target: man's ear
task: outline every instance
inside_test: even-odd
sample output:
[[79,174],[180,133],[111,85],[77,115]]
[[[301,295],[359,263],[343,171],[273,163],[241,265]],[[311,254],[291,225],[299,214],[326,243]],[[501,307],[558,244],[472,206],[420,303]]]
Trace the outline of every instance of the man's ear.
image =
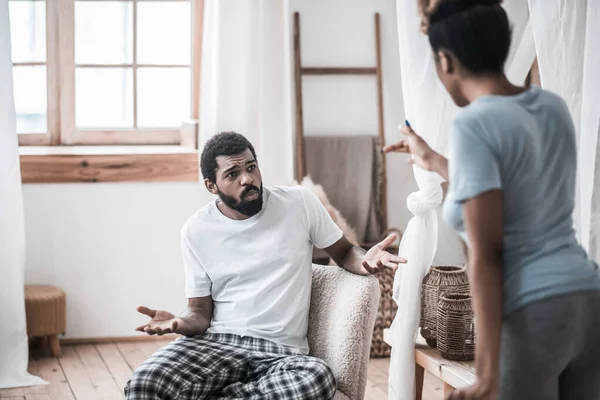
[[441,50],[439,51],[438,52],[438,57],[440,61],[441,70],[445,73],[453,73],[454,71],[455,66],[454,65],[454,61],[450,54],[442,50]]
[[217,185],[208,179],[204,179],[204,182],[205,186],[210,193],[214,195],[217,195],[218,193],[218,189]]

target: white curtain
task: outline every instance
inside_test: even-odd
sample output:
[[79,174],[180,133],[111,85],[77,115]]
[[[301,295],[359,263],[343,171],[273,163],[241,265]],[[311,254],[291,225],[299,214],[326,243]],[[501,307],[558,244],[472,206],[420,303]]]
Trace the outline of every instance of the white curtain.
[[505,1],[503,5],[510,19],[512,30],[512,40],[508,58],[506,64],[506,73],[509,80],[516,84],[522,84],[525,80],[528,73],[531,68],[535,58],[535,46],[534,39],[532,34],[527,3],[524,1],[509,0],[511,1]]
[[586,40],[584,51],[584,66],[582,98],[581,132],[580,136],[579,171],[581,184],[580,199],[582,241],[592,258],[600,262],[600,129],[600,53],[597,42],[600,37],[600,1],[588,1],[587,10],[586,35],[590,40]]
[[246,136],[255,147],[265,185],[290,183],[293,178],[292,92],[291,37],[289,0],[276,1],[268,0],[206,0],[205,12],[201,86],[200,125],[200,143],[202,144],[216,132],[227,130],[234,130]]
[[16,120],[13,95],[11,51],[8,6],[8,0],[0,0],[0,315],[2,319],[0,326],[0,388],[4,388],[42,384],[46,382],[28,373],[28,342],[26,332],[24,297],[25,233],[21,186],[20,166],[16,130]]
[[[408,263],[397,271],[394,281],[393,297],[398,305],[398,311],[390,330],[392,349],[389,377],[389,398],[407,400],[414,398],[414,344],[419,330],[421,285],[424,276],[433,261],[437,248],[438,224],[436,210],[442,203],[441,177],[415,167],[414,172],[419,190],[408,197],[407,204],[414,217],[409,221],[400,246],[399,254],[407,259]],[[437,151],[446,153],[448,129],[458,110],[437,78],[434,62],[427,37],[420,33],[416,0],[396,0],[400,56],[405,114],[412,127]],[[513,24],[513,42],[506,68],[509,79],[516,83],[522,83],[531,67],[534,57],[533,41],[528,23],[527,4],[519,0],[508,0],[504,5]]]
[[[399,254],[407,259],[408,263],[398,270],[394,280],[393,297],[398,306],[398,311],[390,329],[392,348],[389,376],[389,399],[414,399],[414,348],[420,316],[420,303],[421,283],[425,273],[432,262],[437,249],[438,223],[436,209],[440,206],[443,196],[440,185],[443,180],[436,174],[427,172],[415,167],[413,172],[420,191],[410,194],[407,200],[408,209],[415,215],[407,225],[400,245]],[[436,77],[434,61],[429,46],[427,37],[420,33],[416,0],[397,0],[397,16],[402,84],[406,118],[414,129],[436,150],[444,152],[447,143],[446,130],[457,110]]]
[[[530,0],[529,5],[531,17],[532,31],[534,37],[542,88],[558,93],[566,100],[575,124],[578,145],[580,133],[583,67],[583,56],[585,41],[585,33],[587,0],[579,0],[575,2],[567,0]],[[577,190],[575,196],[574,225],[579,239],[582,240],[582,223],[580,187],[580,174],[577,175]]]
[[600,231],[600,166],[597,161],[600,114],[600,59],[597,42],[600,32],[600,3],[595,0],[529,0],[532,28],[538,59],[541,83],[544,88],[556,92],[566,100],[573,118],[577,132],[578,150],[578,167],[576,201],[574,216],[575,227],[582,245],[594,256],[598,259],[598,231]]

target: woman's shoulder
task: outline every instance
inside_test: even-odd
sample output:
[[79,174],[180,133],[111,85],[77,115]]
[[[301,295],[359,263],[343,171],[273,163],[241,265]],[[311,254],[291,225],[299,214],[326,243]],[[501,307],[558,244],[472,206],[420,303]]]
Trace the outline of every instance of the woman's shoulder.
[[456,143],[473,143],[473,141],[483,143],[492,148],[499,146],[505,136],[507,131],[513,131],[518,126],[520,118],[518,116],[521,111],[518,107],[510,103],[491,101],[477,101],[459,112],[453,121],[450,131],[451,142]]
[[549,90],[538,88],[538,100],[541,105],[548,107],[551,113],[563,113],[570,114],[569,108],[567,103],[563,97],[556,93]]
[[509,96],[499,95],[491,95],[483,96],[472,103],[460,111],[458,119],[466,121],[483,117],[492,117],[503,118],[512,116],[513,118],[506,118],[507,122],[513,119],[518,115],[519,110],[534,109],[541,107],[551,110],[559,109],[562,110],[569,110],[566,101],[559,95],[549,90],[543,89],[538,86],[533,86],[518,94]]
[[455,129],[487,132],[494,131],[493,127],[499,127],[504,129],[519,126],[525,120],[539,114],[542,109],[542,114],[561,115],[569,112],[566,102],[557,94],[536,86],[521,93],[511,96],[491,95],[481,97],[460,111],[457,115],[453,124]]

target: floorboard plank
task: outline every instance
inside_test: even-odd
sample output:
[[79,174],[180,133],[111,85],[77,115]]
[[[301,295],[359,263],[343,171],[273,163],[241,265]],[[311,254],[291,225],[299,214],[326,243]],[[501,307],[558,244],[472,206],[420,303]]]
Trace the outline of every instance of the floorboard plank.
[[101,344],[97,344],[96,348],[103,360],[117,386],[122,390],[132,374],[132,370],[117,347],[116,343],[105,343]]
[[92,382],[76,350],[75,346],[63,346],[62,351],[62,357],[59,358],[59,362],[62,368],[73,393],[77,400],[94,400],[101,399],[96,391]]
[[[172,338],[164,340],[137,342],[125,342],[63,346],[63,356],[59,359],[47,357],[41,358],[31,358],[29,366],[30,372],[48,381],[51,385],[0,390],[0,400],[73,400],[122,399],[122,391],[133,370],[137,367],[157,350],[170,342]],[[370,360],[369,365],[365,400],[387,400],[389,363],[389,358],[375,358]],[[426,372],[424,385],[423,400],[443,400],[443,393],[441,380]]]
[[45,394],[35,394],[27,395],[25,399],[26,400],[52,400],[52,399],[49,395],[44,393]]
[[369,368],[374,367],[378,369],[387,375],[389,370],[390,358],[371,358],[369,361]]
[[379,385],[367,379],[367,382],[365,392],[365,400],[376,400],[387,399],[387,390],[385,390]]
[[38,376],[47,381],[49,385],[44,385],[5,389],[0,390],[0,399],[12,399],[21,397],[27,400],[32,399],[69,400],[75,399],[61,367],[57,359],[48,357],[42,358],[34,358],[30,359],[28,369],[31,374]]
[[382,371],[374,365],[369,365],[367,375],[369,380],[372,381],[376,385],[380,387],[384,387],[387,388],[388,382],[388,374]]
[[107,366],[94,345],[79,345],[74,347],[78,355],[96,392],[101,399],[112,400],[119,400],[123,398],[122,390],[117,385],[109,371]]
[[126,343],[116,343],[118,349],[133,372],[148,358],[146,356],[139,346],[139,342],[130,342]]
[[427,371],[425,371],[424,383],[423,388],[423,400],[444,400],[443,393],[443,385],[442,381],[438,378],[434,376]]
[[75,398],[64,372],[57,358],[47,357],[49,358],[32,359],[29,363],[29,370],[32,374],[36,375],[49,382],[49,385],[41,386],[50,399],[55,400],[75,400]]

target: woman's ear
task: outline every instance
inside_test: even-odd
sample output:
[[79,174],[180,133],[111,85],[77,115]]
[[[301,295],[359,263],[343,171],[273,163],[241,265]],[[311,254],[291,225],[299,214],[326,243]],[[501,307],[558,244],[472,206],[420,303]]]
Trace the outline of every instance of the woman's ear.
[[453,73],[454,71],[454,61],[451,55],[446,52],[442,50],[441,50],[439,51],[438,52],[438,57],[440,64],[441,69],[444,73],[449,74]]

